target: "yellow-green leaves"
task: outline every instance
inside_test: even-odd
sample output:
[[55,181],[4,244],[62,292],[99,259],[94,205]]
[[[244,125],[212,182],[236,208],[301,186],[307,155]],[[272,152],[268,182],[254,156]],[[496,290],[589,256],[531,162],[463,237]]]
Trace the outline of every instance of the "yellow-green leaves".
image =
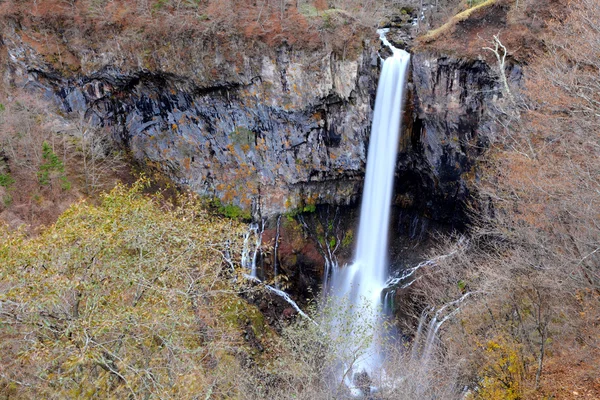
[[[223,257],[228,251],[234,261],[238,259],[243,227],[237,222],[209,214],[193,196],[181,196],[176,206],[158,197],[142,194],[147,182],[142,180],[131,187],[119,186],[103,196],[98,207],[81,201],[68,209],[55,224],[37,237],[31,239],[2,230],[3,239],[0,244],[0,364],[4,367],[0,376],[0,387],[17,382],[14,388],[21,396],[33,398],[146,398],[160,392],[161,398],[189,398],[209,390],[211,382],[224,380],[226,376],[218,376],[214,363],[228,354],[220,349],[229,348],[239,340],[237,330],[225,323],[226,309],[233,299],[238,299],[236,289],[223,270]],[[238,367],[234,358],[227,357],[230,371]]]

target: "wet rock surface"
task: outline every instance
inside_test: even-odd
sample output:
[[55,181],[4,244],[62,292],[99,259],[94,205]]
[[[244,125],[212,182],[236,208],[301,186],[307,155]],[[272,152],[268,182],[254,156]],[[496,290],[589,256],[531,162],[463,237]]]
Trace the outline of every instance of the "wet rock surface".
[[[398,157],[397,167],[396,204],[406,210],[413,210],[422,216],[421,220],[444,224],[452,229],[464,227],[468,220],[466,204],[473,199],[474,187],[478,175],[477,161],[489,144],[489,138],[496,130],[500,112],[497,103],[502,100],[502,91],[495,70],[483,61],[461,58],[429,52],[418,52],[412,56],[412,90],[407,101],[411,110],[405,115],[404,124],[405,133],[402,137]],[[410,231],[418,228],[411,227],[411,217],[405,211],[404,220],[398,223]],[[512,80],[520,80],[520,70],[515,66],[509,73]]]

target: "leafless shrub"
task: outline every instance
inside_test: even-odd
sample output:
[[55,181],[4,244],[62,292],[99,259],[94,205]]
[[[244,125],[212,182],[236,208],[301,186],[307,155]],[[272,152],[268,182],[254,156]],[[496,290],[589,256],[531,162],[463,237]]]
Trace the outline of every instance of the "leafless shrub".
[[[523,95],[504,105],[500,125],[505,133],[494,136],[496,141],[486,156],[478,192],[494,205],[486,210],[474,209],[468,249],[420,271],[419,280],[411,288],[421,303],[438,307],[466,292],[478,292],[439,331],[441,349],[453,365],[461,365],[458,380],[471,388],[476,398],[489,398],[501,392],[504,397],[530,395],[537,390],[547,393],[562,393],[557,384],[543,377],[556,356],[573,371],[592,367],[600,357],[599,345],[592,333],[599,314],[590,310],[598,307],[600,275],[599,265],[600,231],[596,216],[600,205],[600,162],[600,132],[597,75],[600,70],[600,31],[595,22],[600,16],[596,1],[582,1],[571,5],[568,18],[552,25],[553,32],[547,37],[548,51],[531,63]],[[504,51],[497,37],[491,49],[502,65]],[[444,254],[456,239],[450,239],[440,247],[439,254]],[[504,90],[516,95],[515,89],[510,87]]]
[[93,195],[99,191],[105,189],[111,185],[111,177],[122,172],[124,165],[124,161],[110,133],[100,127],[94,126],[90,121],[86,122],[83,118],[79,118],[70,122],[67,127],[67,133],[71,135],[75,153],[78,157],[81,164],[80,174],[83,182],[83,188],[87,194]]
[[[11,201],[3,200],[7,218],[29,224],[35,227],[41,224],[50,224],[75,200],[85,194],[90,195],[114,185],[117,179],[125,174],[124,161],[111,144],[111,140],[105,133],[82,120],[74,120],[60,116],[52,105],[32,95],[16,91],[13,96],[2,99],[3,110],[0,114],[0,151],[3,155],[4,168],[10,172],[11,187],[7,190]],[[47,179],[41,179],[44,164],[48,164],[48,160],[44,158],[44,145],[57,157],[54,162],[59,164],[63,172],[49,174]]]

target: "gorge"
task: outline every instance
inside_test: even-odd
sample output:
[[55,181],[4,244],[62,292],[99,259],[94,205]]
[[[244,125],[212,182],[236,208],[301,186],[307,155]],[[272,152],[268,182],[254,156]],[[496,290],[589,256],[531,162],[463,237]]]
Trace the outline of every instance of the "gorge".
[[504,399],[600,397],[598,319],[600,232],[598,228],[598,73],[598,0],[423,0],[387,1],[339,0],[185,0],[0,0],[0,398],[279,399],[283,400]]
[[[396,236],[422,240],[431,231],[461,229],[467,221],[465,210],[475,175],[474,165],[495,120],[489,111],[499,84],[487,63],[464,59],[420,49],[410,58],[380,35],[380,41],[368,34],[355,56],[345,59],[332,52],[309,53],[284,44],[261,54],[244,54],[244,64],[234,72],[221,68],[226,64],[217,53],[211,62],[220,72],[214,77],[192,68],[188,75],[170,70],[148,70],[130,66],[121,69],[103,61],[107,56],[97,54],[84,74],[61,74],[30,43],[34,32],[11,22],[2,39],[10,62],[5,77],[12,84],[55,102],[66,115],[95,127],[129,152],[135,161],[159,171],[175,183],[208,197],[217,198],[222,208],[256,221],[245,239],[251,242],[252,252],[242,254],[241,261],[255,279],[276,279],[265,262],[277,268],[293,282],[290,289],[296,300],[325,285],[356,304],[367,296],[375,309],[382,307],[380,292],[389,277],[388,264],[396,271],[411,265],[408,259],[419,260],[420,252],[389,251],[387,247],[388,224]],[[278,233],[282,214],[320,214],[323,207],[356,207],[363,192],[361,217],[344,216],[344,232],[334,234],[337,248],[347,238],[340,261],[351,265],[338,269],[338,256],[317,231],[298,244],[298,234],[284,225],[280,239]],[[383,65],[382,76],[390,68],[390,82],[377,86],[381,56],[391,49],[392,54]],[[260,251],[274,241],[283,245],[273,261]],[[306,247],[333,251],[324,261],[316,257],[307,257]],[[408,80],[407,109],[401,113],[401,82]],[[87,50],[73,47],[68,51],[83,59]],[[367,159],[367,142],[373,149],[370,163]],[[390,90],[390,101],[376,91]],[[402,123],[399,137],[391,134]],[[374,314],[369,324],[376,324],[379,317]],[[411,68],[410,79],[401,70]],[[377,105],[376,97],[384,97],[383,104]],[[349,254],[356,245],[356,256]],[[393,189],[394,176],[399,184]],[[351,234],[358,225],[356,238]]]

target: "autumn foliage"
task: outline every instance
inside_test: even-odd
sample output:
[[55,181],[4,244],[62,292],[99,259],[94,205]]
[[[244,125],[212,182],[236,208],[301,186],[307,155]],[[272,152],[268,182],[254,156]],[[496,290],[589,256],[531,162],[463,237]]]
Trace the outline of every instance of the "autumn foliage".
[[[456,322],[445,327],[440,344],[440,356],[453,365],[462,365],[463,380],[473,388],[469,396],[476,399],[569,398],[579,395],[595,398],[600,396],[600,383],[597,378],[600,355],[600,227],[598,223],[600,215],[600,102],[598,80],[600,69],[600,10],[596,0],[571,1],[565,12],[544,22],[549,27],[542,38],[545,46],[530,59],[524,70],[524,87],[511,87],[513,98],[505,93],[496,110],[498,126],[492,147],[480,161],[481,172],[478,191],[484,202],[473,209],[473,223],[469,246],[424,272],[415,292],[425,304],[445,304],[467,292],[473,293],[471,300],[461,307]],[[510,12],[530,10],[535,6],[535,1],[526,1]],[[523,49],[508,46],[511,58],[523,57]]]
[[0,3],[1,24],[10,30],[17,28],[22,39],[39,53],[59,71],[66,75],[95,68],[88,64],[94,57],[93,53],[107,53],[115,57],[115,67],[164,69],[166,60],[177,63],[180,75],[192,67],[186,67],[219,53],[225,56],[233,69],[244,67],[239,53],[245,53],[248,48],[262,49],[273,48],[284,44],[297,49],[312,50],[326,48],[349,57],[361,46],[361,38],[376,26],[383,14],[383,7],[377,3],[364,3],[353,0],[338,1],[333,9],[310,1],[268,0],[253,1],[242,0],[177,1],[171,0],[103,1],[68,1],[48,0],[26,1],[11,0]]
[[238,389],[231,373],[239,365],[233,357],[232,348],[240,346],[238,319],[244,306],[229,278],[235,278],[235,272],[225,270],[224,253],[239,259],[240,224],[208,214],[193,197],[181,196],[176,207],[141,193],[146,182],[142,180],[129,189],[121,185],[103,196],[98,207],[82,202],[74,205],[51,227],[33,240],[2,229],[3,240],[0,246],[1,273],[0,309],[0,392],[12,398],[136,398],[161,392],[161,398],[191,398],[198,393],[220,393],[220,397],[233,397]]

